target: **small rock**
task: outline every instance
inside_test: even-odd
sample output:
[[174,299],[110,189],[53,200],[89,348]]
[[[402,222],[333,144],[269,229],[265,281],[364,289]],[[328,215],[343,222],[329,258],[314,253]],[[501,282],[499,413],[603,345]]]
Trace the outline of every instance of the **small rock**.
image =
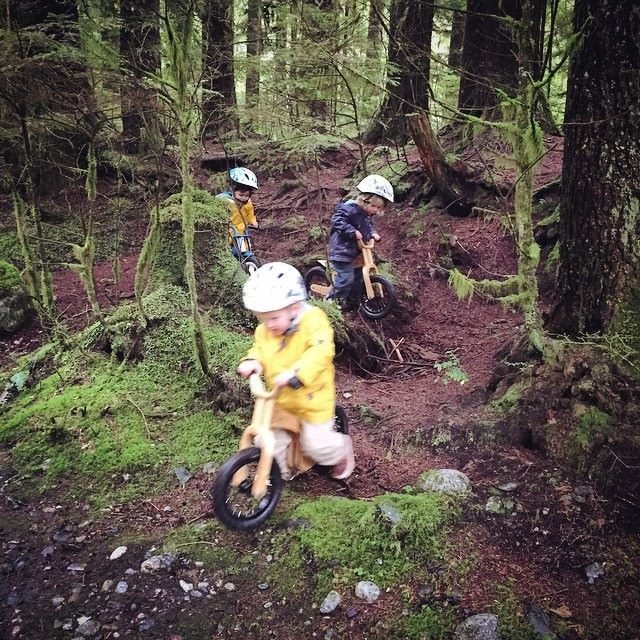
[[152,628],[155,623],[154,619],[150,618],[147,619],[142,621],[141,621],[138,626],[139,631],[143,631],[141,632],[147,631]]
[[191,473],[183,466],[175,468],[174,472],[180,484],[185,484],[191,477]]
[[81,572],[85,571],[86,563],[73,563],[67,566],[67,571],[74,572]]
[[76,631],[85,637],[92,636],[97,634],[100,628],[100,624],[96,620],[90,619],[85,622],[79,625]]
[[144,561],[141,565],[140,570],[144,573],[151,573],[163,569],[169,569],[178,556],[174,553],[167,553],[165,554],[153,556]]
[[270,585],[268,584],[270,583],[262,582],[264,583],[259,583],[257,586],[259,590],[263,590],[263,591],[268,589]]
[[355,593],[356,597],[364,600],[369,603],[373,603],[379,598],[380,594],[380,588],[374,583],[370,581],[361,581],[356,584]]
[[102,592],[106,592],[110,590],[115,582],[112,580],[105,580],[102,585],[101,590]]
[[192,583],[189,583],[181,579],[179,581],[180,586],[185,593],[188,593],[192,591],[194,587]]
[[57,607],[65,603],[65,598],[61,596],[56,596],[52,598],[52,603],[54,607]]
[[477,614],[468,618],[456,626],[454,633],[455,640],[500,640],[500,636],[498,632],[498,617],[493,614]]
[[120,581],[116,586],[115,591],[115,593],[122,594],[126,593],[128,589],[128,583],[124,581]]
[[110,560],[115,560],[119,558],[125,554],[127,550],[127,546],[118,546],[111,554],[109,557]]
[[53,555],[55,549],[54,546],[47,546],[41,550],[41,555],[46,558],[49,557]]
[[232,591],[236,590],[236,586],[234,583],[228,582],[226,583],[224,583],[223,588],[228,591]]
[[323,614],[327,614],[333,612],[338,606],[341,602],[342,598],[340,594],[334,590],[331,590],[324,599],[320,606],[319,611]]
[[518,487],[519,486],[517,483],[513,482],[508,482],[498,486],[498,489],[504,492],[511,492],[515,491]]
[[603,566],[599,563],[595,562],[588,565],[585,569],[585,573],[589,584],[593,584],[597,578],[601,577],[605,574]]

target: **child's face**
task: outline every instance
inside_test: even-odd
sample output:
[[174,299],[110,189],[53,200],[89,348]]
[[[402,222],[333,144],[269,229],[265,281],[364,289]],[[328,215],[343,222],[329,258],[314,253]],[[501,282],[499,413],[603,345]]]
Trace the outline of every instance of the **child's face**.
[[358,204],[368,215],[372,216],[380,214],[385,210],[387,202],[379,196],[375,195],[368,195],[362,196],[362,195],[358,197]]
[[300,308],[300,303],[295,303],[277,311],[257,313],[255,314],[259,322],[263,324],[272,335],[276,336],[280,336],[284,335],[291,325],[292,321],[299,312]]
[[253,191],[251,188],[243,185],[238,185],[234,187],[233,196],[236,201],[241,204],[245,204],[249,201]]

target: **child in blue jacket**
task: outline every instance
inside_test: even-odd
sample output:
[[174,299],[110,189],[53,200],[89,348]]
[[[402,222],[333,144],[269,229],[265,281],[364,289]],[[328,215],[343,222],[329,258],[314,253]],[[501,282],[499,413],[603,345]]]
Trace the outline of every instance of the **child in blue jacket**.
[[355,270],[353,263],[360,253],[357,240],[362,240],[365,244],[372,238],[377,242],[381,237],[375,232],[372,217],[383,212],[389,203],[394,203],[394,194],[392,186],[383,176],[373,174],[364,178],[357,186],[359,193],[355,200],[349,200],[338,204],[331,220],[331,227],[328,248],[328,258],[335,275],[333,285],[327,296],[327,300],[333,300],[343,308],[348,308],[351,289],[355,278]]

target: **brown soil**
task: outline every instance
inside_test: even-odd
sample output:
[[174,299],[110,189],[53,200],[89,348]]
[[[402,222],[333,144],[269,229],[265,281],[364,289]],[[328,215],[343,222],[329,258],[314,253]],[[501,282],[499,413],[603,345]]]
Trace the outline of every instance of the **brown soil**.
[[[468,580],[433,596],[452,600],[469,613],[488,611],[496,599],[495,581],[512,582],[514,594],[545,609],[556,624],[562,619],[565,638],[588,637],[589,622],[605,615],[599,581],[589,585],[583,569],[595,560],[613,569],[619,559],[617,549],[638,542],[619,512],[622,505],[603,499],[585,482],[572,479],[536,450],[515,444],[487,446],[478,442],[484,407],[499,351],[517,335],[521,319],[518,314],[478,297],[459,303],[439,266],[445,245],[450,259],[472,277],[489,278],[513,273],[516,267],[513,240],[498,216],[455,218],[435,208],[423,215],[424,234],[413,236],[407,232],[418,217],[420,183],[376,224],[382,239],[376,251],[398,278],[399,305],[391,317],[374,323],[354,313],[347,316],[354,331],[374,330],[382,339],[388,352],[377,354],[377,368],[367,371],[346,353],[337,356],[339,401],[348,409],[357,457],[357,469],[348,484],[337,484],[314,470],[294,481],[296,492],[313,495],[344,494],[360,499],[412,485],[425,468],[456,468],[466,473],[473,484],[475,509],[469,509],[470,526],[464,533],[480,551]],[[258,632],[222,630],[217,625],[224,611],[235,610],[236,621],[251,620],[269,598],[255,593],[255,583],[231,592],[218,587],[215,598],[185,603],[176,578],[189,575],[197,582],[198,567],[178,563],[169,574],[138,575],[135,590],[118,599],[100,589],[105,579],[113,579],[114,568],[138,567],[148,547],[132,545],[122,560],[108,561],[110,552],[137,529],[161,538],[173,527],[210,516],[207,494],[210,477],[196,473],[186,486],[148,500],[114,508],[104,520],[80,524],[87,519],[83,504],[57,504],[51,496],[25,504],[12,503],[5,483],[2,519],[21,518],[30,535],[12,541],[10,525],[2,533],[0,628],[6,638],[72,638],[73,631],[52,630],[52,621],[83,613],[100,617],[102,638],[142,636],[159,639],[237,637],[339,637],[325,634],[329,629],[340,629],[342,638],[386,638],[384,619],[398,615],[404,606],[398,593],[387,593],[370,606],[348,596],[332,620],[307,610],[302,617],[279,602],[273,606],[273,620]],[[333,207],[350,185],[357,150],[347,147],[326,157],[321,168],[297,176],[305,185],[279,195],[281,179],[264,178],[254,200],[262,228],[254,237],[258,255],[264,260],[292,260],[301,267],[311,267],[311,256],[322,254],[324,244],[305,241],[308,229],[327,226]],[[76,330],[89,320],[90,312],[78,278],[69,270],[55,273],[57,304],[70,326]],[[125,256],[118,290],[114,285],[110,264],[97,265],[96,279],[102,304],[109,305],[132,295],[136,254]],[[29,352],[45,338],[42,329],[35,323],[6,342],[0,365],[7,366],[14,357]],[[485,501],[505,482],[516,482],[517,517],[486,514]],[[538,176],[538,184],[547,184],[560,173],[562,143],[555,139]],[[467,384],[446,383],[432,364],[449,359],[454,353],[468,378]],[[620,594],[618,618],[632,621],[626,638],[636,637],[633,622],[640,626],[639,603]],[[253,550],[258,534],[228,534],[224,541],[242,557]],[[308,225],[299,232],[282,230],[292,216],[303,216]],[[198,634],[173,626],[190,610]],[[507,202],[493,194],[483,204],[489,210],[505,209]],[[425,583],[439,583],[438,567],[425,569]],[[67,526],[71,535],[61,543],[52,542],[51,535]],[[496,170],[494,176],[505,192],[511,176]],[[69,562],[87,562],[85,571],[69,572]],[[409,601],[412,612],[419,609],[417,586]],[[361,407],[368,407],[378,418],[363,421]],[[147,632],[140,631],[140,624],[150,617],[155,622]],[[58,594],[66,598],[57,611],[51,600]],[[10,473],[5,459],[0,466],[6,484]],[[79,588],[76,603],[68,597],[76,583]],[[315,619],[308,631],[300,624],[309,616]],[[463,536],[452,543],[463,553]],[[242,577],[223,579],[242,585]],[[553,285],[542,278],[547,290]]]

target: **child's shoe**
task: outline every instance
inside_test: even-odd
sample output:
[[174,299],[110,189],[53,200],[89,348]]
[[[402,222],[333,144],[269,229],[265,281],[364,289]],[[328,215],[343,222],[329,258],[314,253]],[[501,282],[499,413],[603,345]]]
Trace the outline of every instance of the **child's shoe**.
[[347,440],[347,451],[343,460],[342,460],[333,467],[330,474],[333,479],[344,480],[350,477],[354,470],[355,466],[355,460],[352,440],[350,436],[345,436]]

